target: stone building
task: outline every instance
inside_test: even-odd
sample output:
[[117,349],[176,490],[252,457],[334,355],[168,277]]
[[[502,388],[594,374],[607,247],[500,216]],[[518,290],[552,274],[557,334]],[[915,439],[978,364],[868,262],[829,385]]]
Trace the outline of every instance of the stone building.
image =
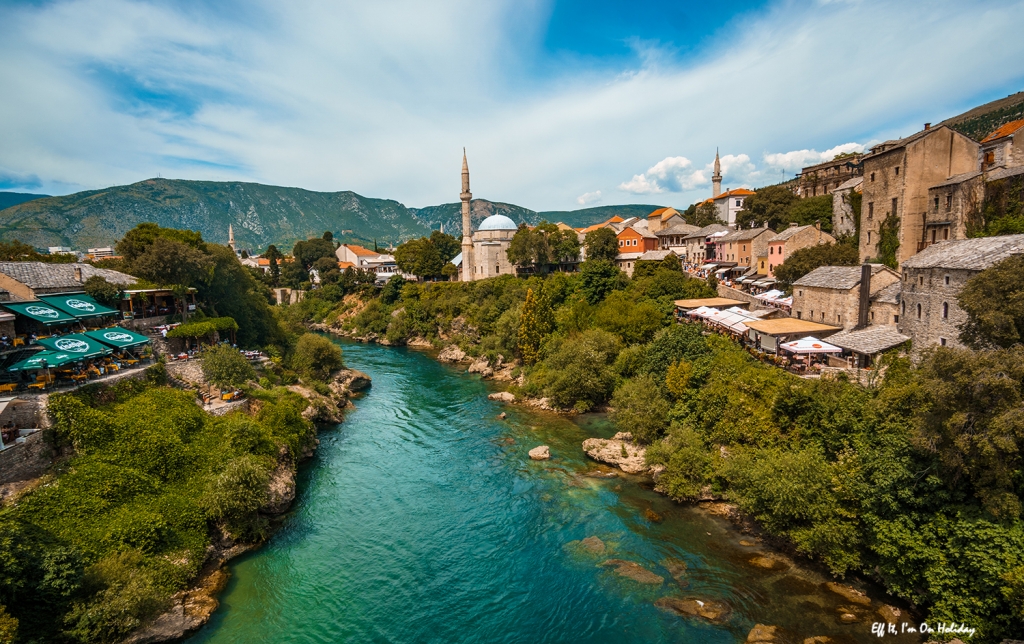
[[698,264],[708,259],[706,250],[712,235],[728,233],[730,228],[722,224],[710,224],[687,235],[682,239],[684,251],[681,257],[684,261],[693,264]]
[[898,328],[900,333],[910,337],[915,351],[934,345],[949,346],[962,346],[959,341],[959,327],[968,317],[957,304],[957,297],[968,280],[994,264],[1012,255],[1024,253],[1024,235],[1012,235],[937,242],[902,264],[902,288]]
[[512,238],[518,229],[514,221],[504,215],[494,214],[483,220],[476,232],[472,232],[471,217],[471,201],[470,182],[467,158],[464,150],[462,170],[462,190],[460,197],[462,204],[462,252],[453,259],[451,263],[460,268],[460,281],[472,281],[504,274],[516,274],[515,267],[508,259],[507,252]]
[[980,164],[981,170],[986,171],[997,168],[1008,168],[1024,166],[1024,118],[1004,125],[990,134],[981,141],[981,152]]
[[796,251],[806,247],[836,242],[834,237],[821,231],[820,223],[813,225],[799,226],[793,225],[768,239],[767,244],[767,263],[766,272],[769,276],[774,277],[774,268],[783,263],[787,257]]
[[718,212],[718,219],[731,227],[735,226],[736,216],[744,207],[745,200],[756,193],[752,190],[741,188],[737,188],[719,194],[712,198],[712,200]]
[[92,276],[99,276],[114,284],[121,286],[135,285],[137,281],[135,277],[116,271],[98,268],[86,263],[77,263],[57,264],[38,262],[0,262],[0,291],[7,291],[7,300],[15,302],[35,300],[40,295],[71,292],[82,292],[86,281]]
[[632,253],[637,252],[641,253],[652,250],[658,250],[659,246],[659,238],[648,230],[646,226],[635,225],[625,227],[618,233],[617,238],[620,253]]
[[928,209],[925,214],[922,238],[917,241],[919,251],[939,241],[958,240],[967,238],[967,226],[970,219],[979,217],[985,189],[985,178],[982,172],[976,170],[951,177],[947,180],[929,188],[928,193]]
[[647,229],[652,233],[656,234],[663,230],[680,224],[685,225],[685,221],[680,213],[675,208],[661,208],[654,211],[647,216]]
[[728,262],[735,262],[737,266],[751,267],[756,265],[757,258],[767,253],[768,241],[775,236],[775,232],[766,226],[760,228],[744,229],[731,232],[721,237],[717,242],[718,250],[715,258]]
[[834,158],[830,161],[803,168],[798,176],[796,195],[803,198],[830,194],[846,182],[853,178],[861,175],[862,169],[860,163],[863,155],[859,154],[851,154],[851,155]]
[[833,203],[832,207],[833,217],[833,232],[838,235],[851,235],[856,234],[856,218],[851,201],[851,194],[862,192],[863,176],[857,176],[846,181],[832,191]]
[[891,310],[890,303],[877,301],[887,288],[900,282],[900,274],[881,264],[865,264],[861,266],[825,266],[817,268],[793,283],[793,299],[792,312],[795,317],[842,328],[846,330],[868,326],[873,318],[879,323],[884,323],[885,317]]
[[899,243],[896,260],[902,263],[923,249],[926,236],[929,189],[957,175],[976,171],[980,147],[977,142],[945,126],[931,127],[927,124],[925,129],[904,139],[887,141],[874,147],[863,158],[862,208],[860,222],[859,254],[862,260],[879,257],[880,227],[891,214],[898,219],[897,232]]
[[685,238],[701,229],[696,226],[681,222],[659,230],[655,234],[659,241],[659,248],[663,250],[673,250],[674,253],[681,258],[685,256]]

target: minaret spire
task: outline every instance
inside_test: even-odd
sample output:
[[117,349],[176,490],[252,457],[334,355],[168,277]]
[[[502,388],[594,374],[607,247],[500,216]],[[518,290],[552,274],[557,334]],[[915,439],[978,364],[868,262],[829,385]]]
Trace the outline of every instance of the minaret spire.
[[713,198],[718,197],[722,192],[721,185],[722,181],[721,168],[718,149],[716,147],[716,155],[714,163],[714,170],[712,179],[713,185]]
[[234,251],[236,250],[236,245],[233,232],[233,228],[231,224],[229,224],[229,239],[228,244],[230,248]]
[[462,281],[472,281],[474,277],[473,249],[471,223],[471,205],[472,195],[470,191],[470,182],[468,165],[465,147],[462,166],[462,190],[460,195],[462,211]]

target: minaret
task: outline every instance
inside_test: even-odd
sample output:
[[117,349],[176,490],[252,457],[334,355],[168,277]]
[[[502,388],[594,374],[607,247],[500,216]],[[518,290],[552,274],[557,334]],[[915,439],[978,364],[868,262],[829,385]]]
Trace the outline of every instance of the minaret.
[[712,179],[713,185],[713,198],[717,198],[722,192],[721,186],[722,180],[721,169],[718,150],[716,148],[716,155],[714,163],[714,170]]
[[233,232],[233,228],[231,224],[229,224],[229,238],[228,245],[232,250],[237,252],[236,249],[236,245]]
[[468,164],[464,147],[464,155],[462,167],[462,191],[460,196],[462,209],[462,281],[470,281],[474,279],[473,271],[475,267],[473,260],[473,249],[471,223],[471,203],[472,195],[470,191],[470,184]]

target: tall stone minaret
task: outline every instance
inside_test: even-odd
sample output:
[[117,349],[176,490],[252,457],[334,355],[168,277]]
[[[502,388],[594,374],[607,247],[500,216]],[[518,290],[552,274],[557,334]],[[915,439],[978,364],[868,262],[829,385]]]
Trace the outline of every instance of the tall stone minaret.
[[722,179],[719,155],[717,148],[716,151],[716,155],[714,163],[714,170],[712,179],[713,185],[713,197],[718,197],[722,192],[721,185]]
[[231,224],[229,224],[229,239],[228,244],[232,251],[236,251],[236,245],[233,232],[233,228]]
[[470,184],[468,164],[464,147],[464,155],[462,167],[462,190],[460,194],[462,210],[462,281],[472,281],[474,277],[474,270],[471,222],[471,203],[472,195],[470,191]]

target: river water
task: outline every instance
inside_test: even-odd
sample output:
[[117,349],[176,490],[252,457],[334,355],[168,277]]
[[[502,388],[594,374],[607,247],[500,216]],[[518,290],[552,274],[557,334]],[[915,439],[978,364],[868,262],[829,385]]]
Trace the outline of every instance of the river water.
[[[189,641],[194,644],[355,642],[432,643],[562,643],[677,642],[730,643],[743,641],[755,623],[779,625],[793,642],[823,634],[838,642],[877,642],[870,625],[880,618],[864,612],[860,624],[839,624],[837,609],[850,603],[822,588],[825,577],[796,565],[769,572],[748,563],[762,548],[739,543],[746,538],[722,520],[696,509],[675,504],[630,478],[598,479],[581,476],[594,468],[579,448],[585,437],[611,435],[615,430],[601,417],[584,417],[574,422],[554,415],[530,413],[487,400],[488,386],[478,378],[412,350],[344,342],[345,364],[370,374],[374,386],[336,430],[323,432],[316,457],[300,469],[298,498],[283,528],[261,549],[231,563],[232,578],[212,621]],[[724,623],[711,624],[699,618],[684,618],[652,605],[663,596],[723,601],[732,609]],[[609,558],[636,561],[666,579],[660,586],[643,585],[598,564]],[[566,543],[597,535],[609,549],[598,557]],[[551,446],[551,461],[532,462],[526,451],[542,443]],[[687,569],[680,585],[663,566],[672,560],[685,562]],[[889,636],[884,642],[916,641]],[[648,509],[664,518],[653,523]],[[504,409],[510,419],[496,419]]]

